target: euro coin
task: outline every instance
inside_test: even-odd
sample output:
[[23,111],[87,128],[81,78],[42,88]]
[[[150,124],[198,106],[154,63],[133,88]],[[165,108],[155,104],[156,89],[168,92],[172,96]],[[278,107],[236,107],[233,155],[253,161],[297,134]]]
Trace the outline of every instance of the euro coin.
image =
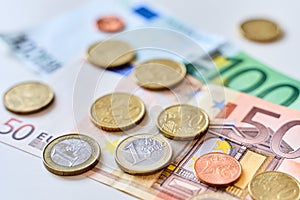
[[25,82],[16,85],[9,89],[4,95],[3,101],[6,108],[8,110],[15,113],[24,114],[28,114],[40,111],[52,103],[54,99],[54,93],[50,87],[42,83],[38,82]]
[[101,41],[91,45],[88,49],[87,52],[87,60],[91,63],[99,67],[108,68],[112,68],[121,66],[126,64],[133,60],[135,56],[135,52],[132,46],[127,43],[123,41],[117,40],[108,40],[106,41]]
[[223,193],[222,193],[204,192],[206,193],[202,193],[194,196],[189,199],[190,200],[232,200],[232,198],[230,196]]
[[122,31],[125,27],[125,25],[122,19],[116,16],[104,16],[97,20],[96,24],[98,29],[101,31],[111,33]]
[[273,171],[268,171],[256,175],[252,179],[248,185],[248,189],[250,194],[252,198],[256,200],[275,199],[280,200],[278,199],[293,200],[299,200],[300,198],[300,194],[299,183],[296,179],[289,175],[281,172]]
[[104,130],[109,131],[116,131],[125,130],[130,128],[139,123],[143,118],[146,112],[146,110],[143,102],[141,99],[134,95],[126,93],[113,93],[102,96],[95,101],[91,107],[90,112],[91,121],[98,127]]
[[161,131],[163,135],[171,139],[180,140],[189,140],[197,138],[201,136],[208,129],[209,123],[209,117],[205,111],[197,107],[185,104],[177,104],[179,105],[174,105],[167,108],[160,113],[157,120],[157,128]]
[[242,169],[240,163],[233,157],[227,154],[215,152],[211,153],[208,153],[199,157],[195,162],[194,167],[195,173],[197,178],[202,182],[208,185],[217,186],[227,186],[238,180],[241,175],[242,171]]
[[85,172],[91,169],[98,163],[100,155],[100,148],[97,142],[93,139],[85,135],[73,133],[65,135],[59,137],[50,142],[44,149],[43,154],[43,162],[46,168],[51,172],[57,175],[67,176],[68,175],[77,175]]
[[124,171],[131,174],[148,174],[153,173],[158,171],[164,167],[170,162],[172,155],[172,149],[170,144],[165,139],[158,135],[148,134],[140,134],[138,135],[130,136],[126,138],[119,143],[116,148],[115,155],[115,160],[119,167]]
[[281,36],[281,31],[280,27],[276,23],[266,19],[251,19],[244,22],[240,25],[240,30],[243,36],[250,40],[258,42],[269,42],[273,41],[277,39]]
[[149,89],[155,90],[173,87],[174,86],[181,82],[184,78],[186,74],[186,67],[182,63],[175,61],[167,59],[153,59],[148,61],[138,64],[135,68],[133,72],[136,83],[142,87]]

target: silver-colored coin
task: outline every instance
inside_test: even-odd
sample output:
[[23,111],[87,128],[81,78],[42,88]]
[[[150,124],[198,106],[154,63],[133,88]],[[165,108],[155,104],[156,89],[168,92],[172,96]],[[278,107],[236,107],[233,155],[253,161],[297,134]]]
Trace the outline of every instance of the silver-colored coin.
[[138,134],[140,135],[129,136],[119,143],[116,149],[115,154],[115,160],[119,167],[124,171],[131,174],[146,174],[153,173],[161,169],[167,165],[170,161],[172,156],[172,150],[171,146],[167,140],[162,137],[158,135],[148,134]]
[[98,163],[101,151],[101,150],[98,144],[94,139],[89,137],[85,135],[74,133],[64,135],[57,138],[52,141],[44,148],[43,155],[43,161],[46,168],[51,172],[58,175],[77,175],[85,172],[94,167]]
[[70,167],[79,165],[83,163],[88,160],[88,159],[92,154],[92,147],[85,141],[80,139],[70,138],[71,139],[67,139],[63,140],[55,145],[53,147],[51,151],[51,159],[57,164],[62,166],[66,166]]

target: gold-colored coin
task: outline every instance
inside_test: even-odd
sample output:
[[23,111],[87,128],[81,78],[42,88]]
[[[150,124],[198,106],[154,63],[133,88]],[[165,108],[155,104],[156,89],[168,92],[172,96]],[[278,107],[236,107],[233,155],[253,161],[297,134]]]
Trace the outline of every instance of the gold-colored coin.
[[135,52],[132,46],[127,43],[123,41],[115,40],[108,40],[106,41],[101,41],[94,44],[89,47],[87,51],[87,60],[91,63],[97,66],[105,68],[109,68],[118,67],[126,64],[133,60],[135,56]]
[[186,67],[181,63],[172,60],[166,59],[153,59],[148,61],[141,63],[135,67],[134,72],[134,78],[138,85],[145,88],[155,90],[167,88],[169,88],[181,82],[184,78],[186,74]]
[[219,193],[215,192],[216,193],[210,192],[204,192],[206,193],[202,193],[194,196],[189,199],[190,200],[232,200],[232,198],[230,196],[223,193]]
[[158,135],[148,134],[140,134],[138,135],[130,136],[126,138],[119,143],[116,148],[115,155],[115,160],[119,167],[124,171],[131,174],[148,174],[153,173],[158,171],[167,165],[168,165],[172,157],[172,150],[171,146],[167,140]]
[[268,171],[256,175],[250,182],[248,185],[248,189],[251,196],[254,200],[267,200],[265,199],[280,200],[282,199],[287,200],[299,200],[300,196],[300,190],[299,183],[296,179],[289,175],[281,172],[273,171]]
[[8,110],[15,113],[23,114],[27,114],[36,112],[41,110],[49,105],[54,99],[54,93],[50,87],[42,83],[38,82],[24,82],[26,83],[21,83],[16,85],[11,88],[4,94],[3,101],[6,108]]
[[144,104],[140,98],[131,94],[125,93],[112,93],[101,97],[95,101],[91,107],[90,112],[91,119],[94,124],[100,128],[107,131],[118,131],[131,128],[142,120],[145,114],[146,110]]
[[251,19],[244,22],[240,25],[240,30],[243,36],[250,40],[258,42],[269,42],[273,41],[277,39],[282,35],[280,27],[275,23],[269,20],[263,19]]
[[91,169],[98,163],[101,151],[99,146],[97,142],[93,139],[85,135],[73,133],[65,135],[59,137],[50,142],[44,149],[43,154],[43,162],[47,170],[55,174],[64,176],[73,175],[77,175],[85,172]]
[[205,111],[197,107],[185,104],[174,105],[169,107],[162,111],[158,117],[157,122],[157,126],[163,135],[171,139],[180,140],[187,140],[194,139],[199,137],[208,129],[209,123],[209,117]]

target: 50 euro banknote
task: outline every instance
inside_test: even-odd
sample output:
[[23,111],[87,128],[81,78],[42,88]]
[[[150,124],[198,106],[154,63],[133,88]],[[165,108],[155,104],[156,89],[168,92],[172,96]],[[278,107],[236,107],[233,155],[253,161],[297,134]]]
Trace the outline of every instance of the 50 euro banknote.
[[[183,82],[170,90],[152,91],[141,88],[135,83],[131,75],[125,76],[93,66],[83,60],[65,66],[60,72],[45,80],[54,90],[56,94],[56,102],[43,112],[28,116],[21,116],[10,113],[1,107],[0,141],[28,153],[41,157],[43,147],[54,138],[66,132],[78,132],[94,138],[100,145],[102,152],[100,162],[95,168],[84,174],[85,176],[142,199],[186,199],[194,195],[209,191],[224,193],[234,199],[249,199],[247,185],[254,175],[260,172],[272,170],[285,172],[300,180],[300,151],[299,142],[300,112],[292,109],[271,103],[250,95],[212,84],[205,84],[192,76],[187,75]],[[165,108],[178,103],[184,103],[199,106],[205,110],[209,115],[211,123],[208,130],[204,136],[196,140],[190,141],[180,141],[168,140],[173,148],[172,162],[164,169],[154,174],[145,176],[135,176],[124,173],[115,163],[113,154],[118,142],[129,135],[144,133],[160,134],[156,126],[157,115]],[[126,131],[111,133],[99,129],[89,120],[89,109],[93,101],[98,97],[111,92],[127,92],[138,96],[145,102],[147,113],[143,121],[132,129]],[[196,159],[200,156],[209,152],[220,152],[228,154],[236,158],[242,164],[242,176],[236,183],[224,188],[211,187],[199,181],[194,175],[193,166]]]
[[[32,67],[33,71],[51,76],[54,72],[59,70],[69,61],[78,55],[78,51],[82,55],[90,45],[97,41],[115,37],[115,34],[100,32],[95,25],[96,20],[104,16],[113,15],[120,17],[125,22],[126,26],[122,33],[146,27],[152,27],[172,30],[183,34],[193,40],[204,50],[203,53],[195,52],[182,42],[182,46],[186,51],[184,57],[188,60],[181,59],[186,65],[188,73],[200,80],[217,84],[225,85],[226,87],[250,94],[280,105],[287,106],[299,110],[300,108],[300,82],[272,69],[266,65],[260,62],[238,49],[227,41],[222,37],[206,33],[203,31],[196,30],[185,22],[183,22],[164,9],[150,3],[131,0],[118,0],[114,1],[94,1],[75,10],[54,19],[34,29],[13,33],[1,34],[1,38],[7,43],[15,54],[24,62]],[[157,35],[153,43],[168,40],[168,36]],[[133,69],[129,67],[124,70],[117,70],[114,72],[124,75],[128,74]],[[138,54],[136,62],[143,61],[144,57]],[[212,58],[214,63],[209,62]],[[136,38],[144,37],[140,35]],[[133,43],[133,47],[138,48]]]

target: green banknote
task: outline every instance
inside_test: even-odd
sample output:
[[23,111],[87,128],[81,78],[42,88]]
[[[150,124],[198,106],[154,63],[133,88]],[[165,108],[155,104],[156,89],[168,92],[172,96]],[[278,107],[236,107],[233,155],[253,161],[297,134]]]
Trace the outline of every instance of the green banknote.
[[189,73],[201,80],[223,85],[229,88],[253,95],[273,103],[289,107],[300,110],[300,86],[299,81],[293,79],[279,72],[251,57],[244,52],[235,50],[233,54],[227,54],[228,49],[234,49],[228,44],[222,51],[222,47],[218,49],[210,55],[214,62],[218,70],[216,71],[206,66],[209,61],[205,62],[205,58],[194,62],[186,64]]

